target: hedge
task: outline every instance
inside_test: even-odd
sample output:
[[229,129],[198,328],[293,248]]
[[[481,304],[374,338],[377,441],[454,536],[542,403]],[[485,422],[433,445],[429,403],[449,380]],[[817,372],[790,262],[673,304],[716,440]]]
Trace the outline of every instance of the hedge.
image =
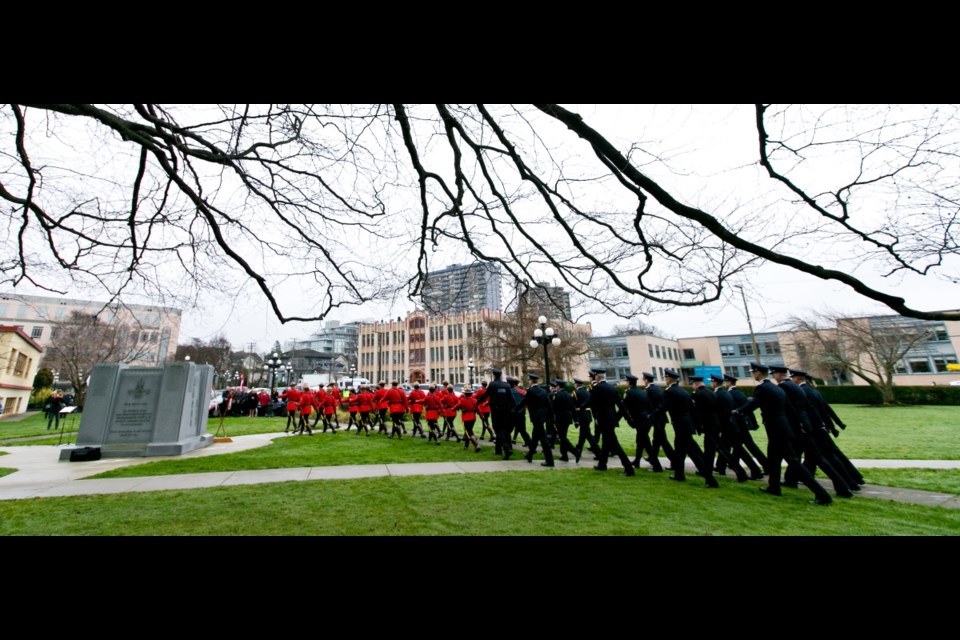
[[[894,401],[899,404],[912,405],[960,405],[960,387],[938,386],[894,386]],[[871,386],[818,386],[817,388],[829,404],[858,404],[877,405],[882,404],[882,397],[880,392]]]

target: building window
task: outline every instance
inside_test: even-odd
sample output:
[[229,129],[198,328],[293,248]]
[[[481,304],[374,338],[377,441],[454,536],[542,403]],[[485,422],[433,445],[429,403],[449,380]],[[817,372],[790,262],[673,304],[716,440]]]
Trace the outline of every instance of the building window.
[[660,379],[664,379],[664,369],[663,367],[659,367],[659,375]]
[[947,372],[947,364],[957,364],[957,357],[946,357],[944,358],[934,358],[934,365],[937,372]]
[[739,351],[739,355],[744,356],[750,356],[754,355],[753,347],[752,344],[739,344],[738,347]]
[[724,366],[724,373],[731,376],[735,377],[739,377],[739,366],[734,365],[732,366]]
[[686,360],[691,360],[695,359],[695,353],[694,349],[684,349],[683,352],[683,359]]
[[736,356],[736,345],[730,344],[720,344],[720,352],[721,356]]
[[31,331],[31,337],[35,339],[38,339],[42,337],[43,329],[43,327],[33,327]]
[[927,359],[913,359],[908,362],[911,373],[931,373],[930,363]]
[[626,346],[619,346],[614,348],[614,357],[628,357],[628,350]]
[[781,353],[780,346],[778,342],[767,342],[763,344],[764,352],[767,355],[775,355]]
[[654,357],[654,348],[652,344],[648,344],[649,355],[651,359],[652,358]]
[[26,373],[28,359],[25,354],[20,353],[17,356],[16,362],[14,370],[14,375],[23,377]]

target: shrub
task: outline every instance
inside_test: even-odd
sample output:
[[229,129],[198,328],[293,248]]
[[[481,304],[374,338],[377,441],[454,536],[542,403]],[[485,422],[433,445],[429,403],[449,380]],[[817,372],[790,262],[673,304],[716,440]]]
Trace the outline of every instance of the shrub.
[[[960,405],[960,387],[934,386],[925,387],[913,386],[896,386],[894,390],[895,401],[900,404],[915,405]],[[876,405],[882,404],[882,399],[879,391],[869,386],[819,386],[818,389],[829,404],[853,404]]]

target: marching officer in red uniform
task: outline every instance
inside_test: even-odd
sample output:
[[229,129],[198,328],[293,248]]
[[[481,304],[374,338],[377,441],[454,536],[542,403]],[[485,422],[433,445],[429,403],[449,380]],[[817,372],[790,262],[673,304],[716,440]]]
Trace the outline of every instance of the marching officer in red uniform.
[[468,386],[463,389],[463,394],[459,399],[457,407],[460,410],[465,432],[464,439],[464,450],[468,449],[469,444],[473,444],[475,452],[480,452],[478,439],[473,432],[473,427],[475,423],[478,409],[478,404],[473,395],[472,388]]
[[403,423],[403,418],[407,410],[407,397],[399,387],[397,381],[392,381],[391,387],[386,393],[384,397],[388,407],[392,423],[392,430],[389,436],[392,439],[396,435],[398,439],[402,439]]
[[299,407],[300,393],[295,384],[291,383],[288,390],[278,396],[287,403],[287,415],[288,419],[284,433],[290,432],[291,424],[294,426],[293,431],[296,432],[297,424],[297,411]]
[[439,447],[441,432],[438,423],[441,408],[440,394],[435,385],[430,384],[429,392],[424,399],[423,403],[425,411],[425,418],[427,422],[429,430],[428,442],[434,440]]
[[426,397],[426,393],[421,389],[419,383],[414,383],[413,388],[408,397],[412,419],[412,435],[416,437],[418,430],[421,438],[426,437],[422,427],[421,419],[424,408],[423,402]]

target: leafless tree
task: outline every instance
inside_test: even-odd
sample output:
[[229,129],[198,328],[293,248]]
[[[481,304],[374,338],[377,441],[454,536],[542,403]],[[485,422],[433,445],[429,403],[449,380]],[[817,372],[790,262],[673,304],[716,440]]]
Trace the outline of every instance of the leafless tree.
[[[484,319],[484,330],[478,338],[482,342],[481,353],[487,354],[490,364],[502,369],[517,368],[524,381],[529,373],[537,373],[543,376],[545,368],[543,346],[531,347],[530,343],[535,330],[539,328],[537,309],[521,300],[514,310],[498,318]],[[572,322],[553,325],[561,339],[561,345],[548,347],[551,370],[551,377],[559,377],[575,369],[588,351],[587,343],[583,335],[571,330],[563,330],[572,327]]]
[[672,340],[676,338],[658,327],[648,323],[641,319],[637,318],[633,322],[614,326],[611,331],[611,335],[651,335]]
[[220,335],[213,338],[206,342],[199,338],[193,338],[189,344],[178,345],[175,356],[175,360],[183,360],[188,357],[196,364],[211,364],[216,372],[224,372],[232,367],[231,355],[232,351],[232,345],[224,336]]
[[[902,273],[958,283],[956,234],[960,138],[956,106],[830,107],[755,105],[751,120],[755,154],[739,168],[770,187],[736,185],[725,193],[703,193],[669,140],[612,139],[580,113],[558,105],[166,105],[9,104],[0,111],[0,197],[11,243],[0,257],[0,281],[15,285],[27,282],[56,291],[55,273],[66,272],[79,284],[100,286],[116,298],[130,292],[200,299],[203,290],[235,291],[252,281],[281,321],[320,319],[338,307],[399,295],[418,296],[437,251],[497,262],[515,282],[557,282],[591,306],[630,318],[656,307],[701,305],[724,298],[732,282],[742,282],[753,265],[776,263],[817,278],[834,281],[907,317],[955,320],[958,315],[912,308],[895,292]],[[859,270],[882,270],[889,283],[855,275]]]
[[106,322],[96,315],[73,311],[68,318],[51,324],[51,343],[44,355],[44,366],[57,371],[61,380],[69,381],[76,392],[76,404],[83,407],[88,377],[96,363],[133,363],[150,360],[156,353],[156,344],[144,339],[140,327],[120,321]]
[[881,393],[882,401],[885,405],[894,403],[894,376],[907,355],[931,338],[931,331],[923,322],[894,316],[872,317],[851,317],[832,312],[827,312],[811,318],[792,317],[789,323],[794,332],[791,338],[801,360],[802,366],[828,380],[834,372],[849,372],[861,378]]

